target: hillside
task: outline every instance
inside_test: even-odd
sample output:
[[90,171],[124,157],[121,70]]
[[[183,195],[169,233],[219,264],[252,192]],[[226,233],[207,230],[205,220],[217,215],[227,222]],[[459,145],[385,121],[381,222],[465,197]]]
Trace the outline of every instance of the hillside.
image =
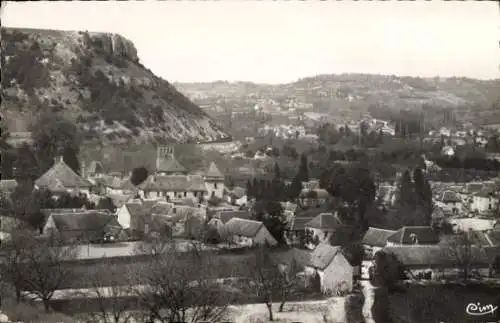
[[468,113],[470,118],[480,118],[480,122],[487,121],[492,122],[491,117],[496,117],[495,123],[500,123],[499,105],[500,99],[500,79],[486,81],[467,78],[433,78],[403,77],[383,75],[349,74],[323,75],[304,78],[292,83],[275,85],[241,82],[185,83],[175,84],[178,89],[197,102],[203,103],[215,99],[219,101],[246,102],[256,99],[272,99],[280,103],[293,99],[296,103],[313,104],[316,110],[324,110],[331,112],[344,108],[356,108],[362,106],[384,106],[395,110],[418,107],[424,105],[443,108],[457,108],[461,110],[473,109],[475,113]]
[[1,32],[2,62],[2,114],[9,126],[11,132],[27,131],[37,114],[45,108],[61,112],[75,121],[82,130],[85,139],[102,143],[168,141],[178,142],[195,141],[213,141],[227,137],[218,124],[186,97],[175,89],[173,85],[158,77],[140,63],[136,48],[132,42],[119,35],[114,34],[30,29],[2,28]]

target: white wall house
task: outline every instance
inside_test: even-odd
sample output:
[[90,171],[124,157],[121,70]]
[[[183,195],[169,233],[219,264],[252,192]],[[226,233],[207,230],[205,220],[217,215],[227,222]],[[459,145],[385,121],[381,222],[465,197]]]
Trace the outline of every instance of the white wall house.
[[213,161],[209,166],[208,170],[205,173],[204,179],[205,183],[206,192],[206,196],[208,199],[213,196],[223,199],[225,187],[224,180],[224,176],[219,170]]
[[348,292],[352,291],[354,275],[354,269],[346,258],[342,253],[340,247],[332,246],[329,244],[319,244],[312,253],[309,265],[306,266],[305,273],[309,276],[317,273],[320,278],[321,292],[328,295],[335,295],[338,291]]
[[472,197],[472,202],[470,206],[471,211],[480,212],[478,213],[483,213],[495,210],[497,208],[498,202],[498,198],[486,192],[480,192]]

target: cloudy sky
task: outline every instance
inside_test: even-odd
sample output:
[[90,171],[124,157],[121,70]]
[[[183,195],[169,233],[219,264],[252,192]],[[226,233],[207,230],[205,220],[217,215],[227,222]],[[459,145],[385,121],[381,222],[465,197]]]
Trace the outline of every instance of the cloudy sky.
[[135,42],[141,62],[155,73],[170,81],[190,82],[194,81],[235,80],[275,83],[293,81],[301,77],[333,73],[371,73],[422,76],[463,76],[486,79],[499,78],[500,54],[500,17],[498,3],[491,1],[441,2],[410,2],[296,1],[263,1],[224,0],[216,2],[212,1],[79,2],[11,2],[2,9],[2,26],[97,31],[119,33]]

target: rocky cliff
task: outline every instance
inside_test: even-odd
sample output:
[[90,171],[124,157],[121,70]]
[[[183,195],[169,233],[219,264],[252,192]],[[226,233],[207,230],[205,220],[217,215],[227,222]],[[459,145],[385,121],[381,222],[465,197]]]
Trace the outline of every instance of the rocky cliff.
[[219,125],[168,82],[156,76],[140,63],[136,48],[132,42],[119,35],[114,34],[30,29],[2,28],[1,34],[2,62],[2,113],[10,127],[10,131],[26,131],[41,110],[48,109],[60,112],[73,119],[78,124],[87,140],[98,141],[105,143],[136,141],[145,141],[202,142],[220,140],[228,137],[222,130]]

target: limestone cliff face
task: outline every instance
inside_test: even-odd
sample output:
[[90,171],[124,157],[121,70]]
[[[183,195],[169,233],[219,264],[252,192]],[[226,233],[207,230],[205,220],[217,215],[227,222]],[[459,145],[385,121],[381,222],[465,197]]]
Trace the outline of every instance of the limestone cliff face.
[[63,113],[74,120],[80,127],[86,139],[106,143],[135,141],[140,142],[156,141],[183,142],[196,142],[217,141],[228,137],[217,123],[167,81],[155,75],[140,63],[137,50],[131,41],[117,34],[27,29],[2,28],[2,112],[13,131],[25,131],[42,109],[52,109]]

